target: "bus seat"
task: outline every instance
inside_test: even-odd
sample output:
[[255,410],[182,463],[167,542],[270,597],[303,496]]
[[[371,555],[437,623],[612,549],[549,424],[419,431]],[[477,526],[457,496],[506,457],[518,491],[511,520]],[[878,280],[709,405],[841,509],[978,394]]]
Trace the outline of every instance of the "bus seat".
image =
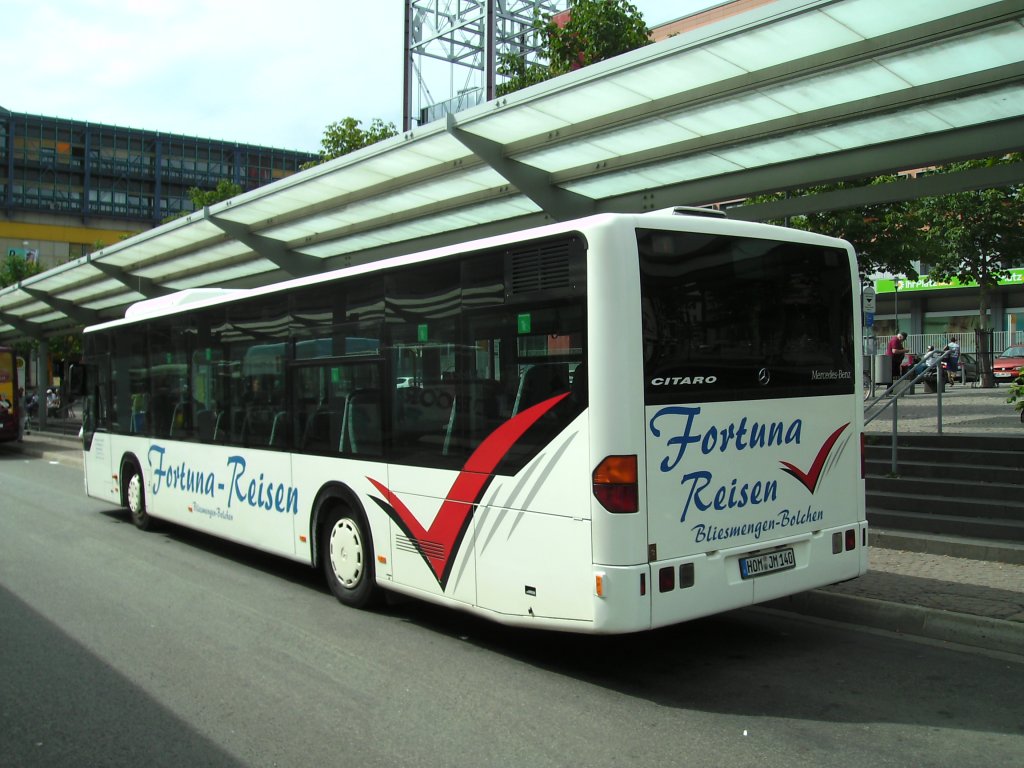
[[382,429],[380,395],[377,390],[357,390],[348,395],[343,423],[341,449],[352,453],[366,455],[380,455],[382,448]]
[[202,409],[195,412],[195,419],[197,435],[200,440],[210,441],[215,440],[216,426],[218,415],[215,411],[208,409]]
[[285,411],[279,411],[274,415],[268,444],[269,446],[281,448],[287,446],[288,422],[288,413]]
[[568,366],[561,363],[533,365],[526,369],[522,376],[513,409],[513,415],[556,395],[565,393],[569,391]]
[[252,408],[247,412],[243,426],[243,443],[250,446],[268,445],[273,423],[273,411],[265,408]]
[[182,426],[179,421],[183,422],[184,416],[184,409],[182,403],[176,403],[173,407],[171,412],[170,423],[168,429],[168,438],[180,437],[181,428]]
[[330,451],[338,444],[338,440],[333,437],[337,432],[334,426],[337,420],[338,412],[322,407],[309,414],[304,428],[301,446],[302,450],[313,451]]

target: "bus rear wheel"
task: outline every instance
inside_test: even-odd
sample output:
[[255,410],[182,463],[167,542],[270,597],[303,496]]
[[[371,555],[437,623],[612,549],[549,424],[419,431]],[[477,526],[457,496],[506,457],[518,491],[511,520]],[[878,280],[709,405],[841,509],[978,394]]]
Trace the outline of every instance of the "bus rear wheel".
[[142,473],[137,467],[129,465],[125,470],[130,473],[126,488],[126,502],[133,524],[142,531],[150,530],[153,526],[153,520],[146,511],[144,484]]
[[380,589],[376,586],[372,557],[373,550],[368,526],[362,513],[345,506],[334,506],[326,515],[321,535],[321,560],[328,586],[337,599],[345,605],[358,608],[368,607],[378,602]]

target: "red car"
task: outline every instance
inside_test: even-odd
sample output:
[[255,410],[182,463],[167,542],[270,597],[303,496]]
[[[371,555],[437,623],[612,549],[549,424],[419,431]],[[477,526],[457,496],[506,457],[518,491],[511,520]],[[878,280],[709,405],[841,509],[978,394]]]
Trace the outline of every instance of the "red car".
[[998,381],[1013,380],[1019,375],[1024,366],[1024,344],[1007,347],[1004,351],[994,358],[993,365],[994,378]]

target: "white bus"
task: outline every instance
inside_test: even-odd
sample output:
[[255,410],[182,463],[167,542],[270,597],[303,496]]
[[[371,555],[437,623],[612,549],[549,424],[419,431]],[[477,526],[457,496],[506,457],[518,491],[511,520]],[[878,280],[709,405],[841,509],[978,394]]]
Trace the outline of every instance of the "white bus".
[[640,215],[601,215],[248,290],[187,292],[136,304],[121,319],[86,329],[85,475],[88,494],[126,507],[140,529],[162,519],[322,568],[333,593],[346,605],[369,606],[388,590],[463,609],[505,624],[594,633],[634,632],[675,623],[858,577],[868,566],[862,458],[861,345],[855,257],[848,243],[807,233],[675,209]]

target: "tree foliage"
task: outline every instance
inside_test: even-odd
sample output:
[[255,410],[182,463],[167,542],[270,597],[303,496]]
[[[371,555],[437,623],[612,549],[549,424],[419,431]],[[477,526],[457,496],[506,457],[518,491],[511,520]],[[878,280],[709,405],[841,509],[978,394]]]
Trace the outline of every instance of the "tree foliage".
[[[927,225],[927,239],[930,245],[930,278],[949,283],[954,277],[962,283],[973,282],[979,286],[980,325],[988,329],[988,310],[992,292],[1001,280],[1009,276],[1009,268],[1024,264],[1024,195],[1020,184],[1005,187],[971,190],[921,199],[917,203],[919,214]],[[952,164],[945,170],[952,172],[1022,161],[1022,155],[1016,154],[1003,158],[970,161]]]
[[[979,284],[984,294],[1008,274],[1008,268],[1024,264],[1024,195],[1020,184],[1006,187],[972,190],[931,197],[795,216],[784,223],[789,226],[846,239],[856,247],[860,273],[863,279],[879,271],[917,279],[915,261],[929,264],[928,276],[933,280],[946,282],[953,278]],[[875,184],[889,184],[896,181],[895,176],[881,176],[872,179],[821,186],[749,198],[748,204],[770,202],[788,197],[801,197]],[[1024,162],[1022,154],[1012,154],[1005,157],[954,163],[936,169],[933,173],[951,173],[998,164]]]
[[544,41],[541,57],[547,61],[547,65],[527,63],[523,57],[509,52],[498,57],[498,73],[505,79],[498,87],[499,96],[650,44],[650,32],[639,10],[627,0],[570,0],[568,21],[561,25],[550,15],[534,20],[534,28]]
[[321,140],[321,149],[318,159],[302,165],[302,169],[307,169],[394,136],[398,134],[396,126],[391,122],[385,123],[381,118],[374,118],[367,129],[362,129],[362,121],[352,117],[347,117],[328,125]]
[[29,262],[23,256],[15,254],[16,255],[7,255],[5,259],[0,266],[0,288],[16,284],[18,282],[41,272],[42,270],[38,262]]
[[214,190],[203,190],[197,187],[188,188],[188,194],[193,204],[195,210],[200,210],[205,207],[240,195],[244,191],[240,185],[228,179],[221,179]]
[[[165,217],[161,223],[166,223],[187,216],[191,213],[202,209],[207,206],[229,199],[241,194],[243,190],[240,185],[228,179],[221,179],[214,190],[204,190],[198,187],[191,187],[186,191],[193,206],[192,212],[185,211]],[[103,243],[97,242],[94,244],[94,250],[98,250],[103,247]],[[132,235],[125,235],[119,239],[126,239]]]
[[[925,259],[928,245],[923,232],[923,224],[916,211],[912,200],[892,203],[882,203],[847,209],[819,212],[795,216],[784,222],[772,222],[847,240],[857,251],[858,267],[862,282],[867,282],[872,274],[883,271],[915,278],[919,277],[912,263]],[[794,191],[790,196],[810,196],[896,181],[894,176],[883,176],[867,180],[835,183]],[[748,204],[769,202],[785,198],[784,192],[750,198]]]

